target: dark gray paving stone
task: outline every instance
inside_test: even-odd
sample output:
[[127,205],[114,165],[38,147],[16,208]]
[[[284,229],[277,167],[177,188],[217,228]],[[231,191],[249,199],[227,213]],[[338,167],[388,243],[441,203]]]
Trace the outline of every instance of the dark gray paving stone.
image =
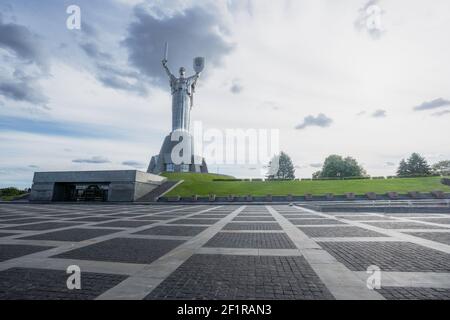
[[113,233],[118,231],[114,229],[92,229],[78,228],[70,229],[41,234],[22,238],[19,239],[32,240],[39,240],[62,241],[66,241],[75,242],[82,241],[94,238]]
[[358,227],[300,227],[298,228],[308,236],[313,237],[385,237],[386,235],[362,228]]
[[118,219],[119,218],[112,217],[108,217],[104,216],[106,217],[89,217],[81,218],[71,219],[67,221],[86,222],[101,222],[105,221]]
[[151,217],[155,219],[166,220],[175,219],[179,218],[183,218],[186,216],[184,215],[175,215],[165,216],[155,215]]
[[450,245],[450,232],[440,233],[442,232],[410,232],[408,234],[422,238]]
[[126,238],[116,238],[66,252],[52,257],[56,258],[77,259],[83,260],[104,261],[130,263],[149,264],[183,243],[185,241],[173,240],[143,239]]
[[151,221],[145,221],[127,220],[125,221],[123,220],[119,221],[116,221],[98,224],[94,225],[96,226],[103,227],[108,227],[127,228],[134,228],[143,226],[150,225],[155,222]]
[[38,231],[55,229],[68,227],[75,226],[79,225],[79,223],[59,222],[43,222],[45,223],[29,224],[22,225],[11,227],[4,228],[2,229],[9,230],[21,230]]
[[16,235],[16,233],[6,233],[0,232],[0,238],[9,236]]
[[222,229],[225,230],[282,230],[281,226],[277,223],[259,223],[255,222],[243,223],[233,222],[235,223],[229,223]]
[[200,233],[207,229],[207,227],[193,226],[156,226],[133,234],[146,235],[154,235],[175,236],[195,236]]
[[336,217],[349,220],[356,221],[368,221],[385,220],[393,220],[393,218],[389,217],[385,216],[387,217],[372,216],[368,215],[366,216],[336,216]]
[[217,219],[221,219],[227,216],[227,215],[210,214],[199,214],[197,215],[192,216],[189,218],[204,218],[208,219],[210,218]]
[[153,216],[149,216],[139,217],[133,218],[133,220],[137,220],[152,221],[162,221],[169,220],[177,218],[178,217],[172,216],[168,217],[164,216],[160,216],[152,215]]
[[109,216],[114,217],[119,217],[128,218],[135,217],[143,215],[144,214],[138,213],[121,213],[117,214],[113,214]]
[[383,271],[416,272],[450,272],[450,255],[439,251],[420,246],[416,244],[405,242],[320,242],[320,246],[336,258],[340,262],[347,266],[351,271],[366,271],[368,266],[376,265]]
[[311,299],[334,299],[331,294],[303,257],[255,256],[213,255],[193,255],[177,269],[145,298],[148,299],[163,299],[174,300],[181,299],[216,300],[220,299],[231,300],[258,299],[268,299],[272,300],[279,299],[288,300]]
[[381,295],[388,300],[450,300],[450,289],[440,288],[432,288],[410,287],[383,287],[377,290]]
[[58,215],[58,218],[79,218],[90,217],[89,215],[81,214],[65,214],[63,215]]
[[436,216],[436,215],[432,213],[428,213],[424,212],[425,213],[388,213],[387,215],[394,217],[409,218],[421,217],[426,216]]
[[272,216],[268,217],[246,217],[238,216],[234,218],[233,221],[277,221]]
[[23,219],[29,217],[28,215],[4,215],[0,216],[0,221],[7,220],[19,219]]
[[84,272],[81,273],[81,290],[68,290],[66,283],[69,275],[63,270],[34,269],[22,268],[13,268],[4,271],[0,271],[0,300],[88,300],[93,299],[109,289],[117,285],[128,277],[127,276]]
[[37,252],[47,250],[52,248],[53,247],[45,246],[24,245],[8,244],[0,244],[0,262],[23,256]]
[[205,244],[205,247],[232,248],[246,248],[269,249],[295,249],[296,247],[290,238],[284,233],[237,233],[219,232]]
[[304,214],[302,215],[297,214],[293,215],[283,215],[286,219],[291,220],[289,219],[304,218],[321,218],[321,216],[317,215],[308,215]]
[[179,219],[168,223],[171,224],[190,224],[197,225],[195,224],[202,225],[212,225],[221,220],[219,219]]
[[324,218],[325,219],[289,219],[289,221],[295,225],[321,225],[340,224],[346,224],[342,222],[337,220],[332,219],[328,219]]
[[448,218],[432,218],[420,219],[416,218],[413,220],[420,221],[418,222],[423,221],[435,223],[442,224],[450,224],[450,217]]
[[420,223],[418,221],[417,223],[413,222],[368,222],[367,224],[377,227],[388,229],[440,229],[443,227],[429,225]]
[[50,221],[53,219],[35,218],[25,218],[23,219],[6,220],[0,222],[3,224],[24,224],[40,222]]

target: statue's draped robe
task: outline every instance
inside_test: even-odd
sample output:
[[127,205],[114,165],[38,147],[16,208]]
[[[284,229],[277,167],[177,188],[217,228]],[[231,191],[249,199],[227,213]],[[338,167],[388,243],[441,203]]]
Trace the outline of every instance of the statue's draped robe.
[[177,130],[184,130],[189,131],[190,127],[190,112],[192,107],[192,103],[193,95],[195,88],[195,84],[198,78],[198,74],[187,78],[177,78],[170,74],[170,82],[172,93],[172,131]]

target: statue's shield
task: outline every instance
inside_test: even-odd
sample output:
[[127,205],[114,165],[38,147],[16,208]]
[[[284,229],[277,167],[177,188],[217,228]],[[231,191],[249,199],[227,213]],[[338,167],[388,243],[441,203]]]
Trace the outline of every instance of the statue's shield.
[[196,73],[200,73],[204,70],[205,62],[205,58],[203,57],[196,57],[195,59],[194,57],[194,62],[193,64],[194,70]]

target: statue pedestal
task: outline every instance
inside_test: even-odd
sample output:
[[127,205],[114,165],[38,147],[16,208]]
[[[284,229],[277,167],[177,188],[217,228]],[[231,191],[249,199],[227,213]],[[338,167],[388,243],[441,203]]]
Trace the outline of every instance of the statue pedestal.
[[162,172],[185,172],[208,173],[207,165],[204,158],[195,154],[193,137],[188,132],[184,132],[183,138],[186,138],[186,142],[182,141],[183,148],[183,152],[187,152],[190,151],[190,154],[183,157],[185,159],[189,159],[189,160],[180,164],[173,161],[172,157],[172,153],[175,147],[177,147],[182,142],[176,141],[172,141],[172,133],[165,138],[159,154],[152,157],[147,170],[148,173],[158,174]]

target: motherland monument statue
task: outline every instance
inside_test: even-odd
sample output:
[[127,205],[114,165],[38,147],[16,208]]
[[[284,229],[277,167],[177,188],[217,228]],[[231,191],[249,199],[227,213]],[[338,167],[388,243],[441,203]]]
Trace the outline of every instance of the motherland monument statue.
[[[168,43],[166,43],[164,58],[162,61],[162,65],[169,78],[172,98],[172,132],[165,139],[159,155],[153,156],[150,162],[147,172],[158,174],[162,172],[190,172],[207,173],[208,171],[205,160],[200,156],[195,155],[193,138],[190,132],[190,117],[191,111],[194,105],[194,95],[197,83],[201,73],[204,69],[205,61],[203,57],[194,57],[193,66],[195,72],[194,76],[186,77],[186,69],[180,66],[179,73],[179,78],[172,74],[168,66]],[[179,150],[178,144],[182,144],[182,150],[180,155]]]

